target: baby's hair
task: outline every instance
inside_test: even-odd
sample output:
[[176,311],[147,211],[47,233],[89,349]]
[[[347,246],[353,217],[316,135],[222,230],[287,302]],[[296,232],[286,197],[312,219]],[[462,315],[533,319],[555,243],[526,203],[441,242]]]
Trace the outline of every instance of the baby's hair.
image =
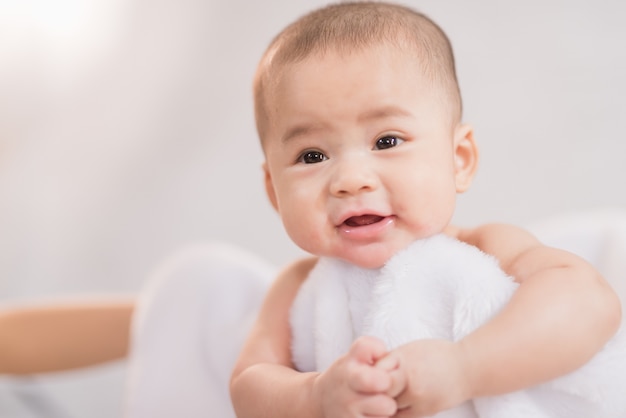
[[450,106],[452,119],[456,122],[461,118],[462,104],[456,73],[453,51],[449,39],[440,27],[425,15],[403,5],[371,1],[355,1],[332,4],[306,14],[288,26],[273,39],[260,62],[254,81],[254,97],[257,128],[260,138],[264,142],[268,113],[266,98],[267,92],[286,65],[299,62],[315,54],[323,54],[330,50],[343,54],[348,54],[368,47],[387,44],[396,47],[417,59],[426,78],[443,89],[443,97]]

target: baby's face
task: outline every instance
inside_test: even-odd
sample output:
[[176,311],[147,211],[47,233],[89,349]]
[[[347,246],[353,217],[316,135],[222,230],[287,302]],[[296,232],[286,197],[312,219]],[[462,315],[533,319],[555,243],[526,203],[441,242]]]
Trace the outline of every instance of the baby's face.
[[391,48],[372,48],[345,56],[331,52],[288,66],[268,100],[270,121],[264,144],[268,193],[281,217],[287,232],[296,244],[312,254],[340,258],[366,268],[379,268],[394,254],[415,240],[441,232],[447,225],[453,213],[456,194],[467,186],[459,175],[465,162],[474,151],[471,131],[452,125],[447,103],[437,95],[430,82],[421,76],[415,59],[403,56]]

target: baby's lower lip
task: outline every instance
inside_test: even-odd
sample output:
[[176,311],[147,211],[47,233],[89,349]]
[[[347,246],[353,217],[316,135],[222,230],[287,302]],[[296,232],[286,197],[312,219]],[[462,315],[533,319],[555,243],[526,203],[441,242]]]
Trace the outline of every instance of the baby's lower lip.
[[340,233],[350,239],[359,240],[368,240],[377,238],[381,234],[394,222],[395,217],[391,216],[363,215],[364,216],[350,218],[338,227]]

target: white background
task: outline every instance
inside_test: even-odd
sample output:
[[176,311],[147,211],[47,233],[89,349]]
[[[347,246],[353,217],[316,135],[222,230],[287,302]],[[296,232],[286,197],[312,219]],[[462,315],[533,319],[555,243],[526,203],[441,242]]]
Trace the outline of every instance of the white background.
[[[301,14],[326,2],[309,0],[40,0],[0,0],[0,303],[70,295],[136,293],[161,259],[190,244],[212,240],[225,241],[242,246],[279,265],[300,254],[283,232],[280,222],[265,199],[260,166],[263,160],[253,123],[251,81],[255,66],[268,42],[282,27]],[[481,151],[481,166],[473,188],[460,198],[455,222],[465,225],[494,221],[523,224],[560,214],[600,207],[626,207],[623,184],[626,177],[624,124],[626,112],[626,24],[626,4],[617,0],[585,1],[416,0],[403,2],[429,14],[448,34],[455,50],[467,122],[472,122]]]

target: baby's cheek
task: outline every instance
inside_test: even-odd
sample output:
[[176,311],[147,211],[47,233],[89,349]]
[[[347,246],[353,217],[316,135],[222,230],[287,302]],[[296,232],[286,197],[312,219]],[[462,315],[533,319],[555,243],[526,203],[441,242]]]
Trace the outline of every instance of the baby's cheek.
[[322,240],[322,234],[319,232],[321,229],[312,224],[310,220],[305,217],[299,217],[296,219],[284,219],[283,222],[286,232],[294,243],[302,249],[313,254],[318,254]]
[[322,249],[324,240],[322,234],[319,234],[319,230],[310,230],[306,231],[303,231],[301,244],[299,244],[302,248],[309,252],[313,254],[321,255],[326,252]]

